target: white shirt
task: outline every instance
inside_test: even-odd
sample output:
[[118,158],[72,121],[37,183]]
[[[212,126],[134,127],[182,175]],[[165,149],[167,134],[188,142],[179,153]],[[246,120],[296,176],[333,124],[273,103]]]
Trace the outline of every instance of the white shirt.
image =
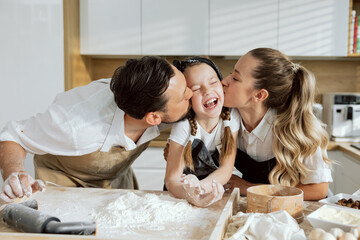
[[[209,152],[213,152],[217,147],[220,151],[221,143],[221,137],[224,131],[224,124],[222,119],[220,117],[219,122],[215,128],[214,128],[210,134],[206,131],[197,123],[198,129],[195,138],[202,140]],[[171,131],[169,139],[185,147],[189,140],[191,129],[189,121],[187,119],[174,124]],[[236,109],[232,109],[231,112],[229,124],[232,132],[238,131],[240,127],[240,117],[239,113]]]
[[154,126],[147,129],[136,143],[125,135],[124,126],[124,112],[118,108],[114,101],[114,97],[109,84],[111,79],[101,79],[84,86],[75,88],[57,95],[54,101],[45,112],[23,121],[12,121],[7,124],[0,134],[0,141],[13,141],[19,143],[27,152],[35,154],[45,154],[49,153],[55,155],[78,156],[94,152],[99,149],[104,152],[108,152],[112,146],[121,146],[128,150],[133,150],[138,146],[155,138],[160,134],[160,129],[162,130],[169,126],[163,123],[161,127]]
[[[276,116],[276,110],[270,108],[266,113],[261,121],[255,129],[250,133],[246,130],[240,115],[240,122],[241,120],[240,128],[238,136],[238,148],[242,151],[246,153],[253,159],[258,162],[266,161],[274,158],[274,154],[272,149],[273,139],[273,134],[272,129]],[[332,182],[331,170],[327,164],[323,160],[320,147],[318,147],[315,153],[311,157],[304,159],[303,163],[308,169],[312,171],[306,177],[302,176],[300,180],[302,184],[316,183],[327,182]]]

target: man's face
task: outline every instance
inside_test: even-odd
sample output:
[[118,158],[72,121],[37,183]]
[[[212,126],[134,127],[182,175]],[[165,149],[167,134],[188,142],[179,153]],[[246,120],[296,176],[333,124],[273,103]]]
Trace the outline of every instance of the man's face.
[[176,122],[183,119],[187,114],[190,108],[190,101],[189,101],[192,96],[192,91],[187,87],[185,78],[183,74],[176,68],[172,65],[175,75],[170,79],[169,86],[165,93],[165,96],[168,100],[166,107],[166,111],[162,119],[162,123],[171,123]]

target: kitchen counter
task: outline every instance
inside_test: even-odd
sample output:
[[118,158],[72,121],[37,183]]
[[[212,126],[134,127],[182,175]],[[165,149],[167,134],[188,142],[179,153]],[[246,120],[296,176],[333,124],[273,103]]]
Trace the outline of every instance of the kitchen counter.
[[[347,154],[360,161],[360,150],[350,146],[351,144],[352,143],[344,142],[338,142],[330,141],[327,149],[328,151],[335,150],[333,151],[338,150],[342,151]],[[166,145],[170,130],[166,130],[166,131],[161,132],[160,136],[155,139],[150,143],[150,147],[155,147],[164,148]]]
[[338,142],[330,141],[327,150],[329,151],[333,150],[334,151],[338,150],[343,152],[358,160],[360,163],[360,150],[359,150],[355,148],[350,146],[353,143],[343,142]]

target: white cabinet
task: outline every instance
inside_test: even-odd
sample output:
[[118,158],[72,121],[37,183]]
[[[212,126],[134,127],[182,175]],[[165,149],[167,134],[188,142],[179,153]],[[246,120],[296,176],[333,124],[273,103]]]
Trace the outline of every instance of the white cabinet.
[[333,167],[334,172],[333,173],[333,182],[330,186],[330,188],[334,194],[343,193],[351,194],[358,190],[360,186],[360,160],[354,158],[346,154],[341,151],[329,151],[328,153],[330,159],[334,160],[339,164],[334,164]]
[[[33,1],[13,0],[11,1],[0,1],[0,27],[1,31],[0,44],[0,51],[1,55],[0,62],[1,83],[0,92],[0,132],[8,121],[26,119],[34,115],[39,112],[43,112],[54,99],[57,94],[64,91],[64,33],[63,0],[41,1]],[[24,163],[26,170],[34,177],[33,155],[28,154]],[[2,179],[0,176],[0,187],[2,184]]]
[[348,25],[349,17],[349,1],[329,0],[304,0],[300,1],[286,0],[279,0],[279,36],[278,49],[287,55],[296,56],[347,56]]
[[209,55],[243,55],[253,48],[264,47],[277,48],[277,34],[278,12],[277,0],[259,0],[255,1],[241,0],[229,0],[225,1],[221,0],[210,0],[210,46]]
[[287,55],[294,56],[347,56],[347,46],[349,11],[349,1],[329,0],[305,0],[301,1],[289,0],[259,0],[255,1],[241,0],[182,0],[80,0],[80,38],[81,54],[94,55],[217,55],[225,56],[242,55],[254,48],[261,47],[268,47],[278,49]]
[[184,0],[180,1],[176,0],[142,0],[142,55],[208,55],[208,40],[209,36],[208,31],[208,23],[209,19],[208,6],[208,0]]
[[141,0],[80,0],[80,53],[87,55],[141,55]]
[[153,148],[149,147],[135,160],[132,166],[138,181],[140,190],[163,190],[165,175],[166,166],[166,162],[163,157],[163,148]]

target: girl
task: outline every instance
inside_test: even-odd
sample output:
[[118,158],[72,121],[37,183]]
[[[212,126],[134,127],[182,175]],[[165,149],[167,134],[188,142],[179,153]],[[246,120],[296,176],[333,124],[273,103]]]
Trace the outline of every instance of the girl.
[[330,166],[331,161],[327,158],[326,149],[328,142],[328,136],[321,123],[314,115],[312,106],[314,102],[315,78],[308,70],[297,64],[292,63],[287,57],[277,50],[266,48],[259,48],[251,51],[239,59],[235,66],[234,71],[222,81],[224,88],[225,101],[224,105],[228,107],[234,107],[239,110],[241,118],[241,124],[239,136],[239,147],[236,159],[235,166],[243,174],[241,178],[233,176],[225,188],[239,187],[241,193],[246,194],[246,189],[256,183],[266,183],[296,186],[304,191],[304,200],[317,200],[325,197],[328,191],[328,183],[332,181]]
[[230,179],[233,170],[236,151],[236,146],[237,132],[239,128],[239,116],[236,110],[231,112],[227,108],[223,108],[223,103],[224,97],[221,83],[222,77],[216,65],[209,59],[199,57],[195,57],[182,61],[174,61],[174,66],[183,72],[187,82],[187,86],[193,91],[193,97],[191,98],[192,108],[190,112],[188,120],[181,121],[173,126],[169,139],[170,139],[165,180],[166,187],[175,197],[187,199],[191,203],[199,207],[205,207],[220,199],[224,191],[223,185]]

